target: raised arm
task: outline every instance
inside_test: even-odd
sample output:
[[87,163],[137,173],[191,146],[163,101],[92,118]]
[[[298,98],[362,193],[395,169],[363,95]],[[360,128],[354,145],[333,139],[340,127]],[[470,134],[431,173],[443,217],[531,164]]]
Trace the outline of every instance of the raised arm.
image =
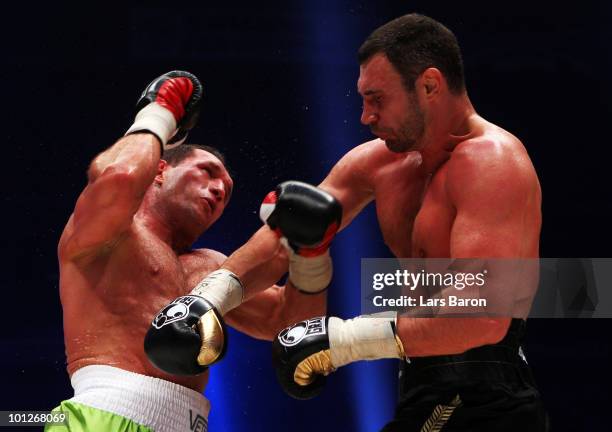
[[181,134],[193,125],[188,121],[195,115],[201,94],[201,86],[196,78],[189,73],[175,71],[161,76],[149,85],[138,103],[139,111],[129,133],[93,160],[88,171],[88,183],[78,199],[73,213],[60,240],[59,251],[61,259],[75,259],[85,255],[95,254],[112,247],[131,225],[133,217],[142,202],[145,192],[152,182],[157,172],[162,146],[176,133],[178,121],[183,125],[180,129]]
[[84,255],[95,254],[99,251],[112,246],[128,228],[131,224],[133,216],[139,207],[145,192],[155,176],[160,155],[160,147],[158,139],[150,134],[138,134],[124,137],[93,161],[89,170],[87,185],[79,197],[60,244],[60,254],[67,259],[75,259]]

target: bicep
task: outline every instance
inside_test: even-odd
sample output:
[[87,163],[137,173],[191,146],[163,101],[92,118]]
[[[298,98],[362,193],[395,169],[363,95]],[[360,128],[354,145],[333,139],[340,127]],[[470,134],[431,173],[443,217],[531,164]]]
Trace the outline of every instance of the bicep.
[[451,258],[480,258],[484,260],[470,260],[457,264],[469,266],[476,265],[478,270],[471,268],[470,272],[485,272],[485,284],[477,290],[479,296],[487,301],[486,309],[489,314],[501,317],[526,318],[538,287],[539,275],[539,265],[533,247],[537,242],[539,231],[533,227],[538,224],[538,218],[525,196],[520,185],[515,184],[488,197],[482,196],[480,202],[466,203],[457,209],[457,215],[451,234]]
[[502,160],[503,163],[492,164],[494,169],[472,169],[463,176],[453,178],[456,188],[453,198],[457,213],[452,227],[450,251],[451,258],[482,258],[476,262],[464,262],[457,265],[476,265],[486,270],[486,283],[480,289],[480,295],[487,299],[487,309],[496,315],[522,317],[526,316],[524,306],[531,304],[523,301],[532,297],[537,288],[538,274],[537,252],[540,218],[537,179],[530,170],[525,169],[511,160]]
[[72,216],[70,233],[64,243],[64,252],[67,258],[72,258],[98,250],[115,242],[131,225],[133,216],[140,204],[140,200],[133,197],[136,192],[134,182],[129,174],[120,172],[106,173],[87,185],[78,199]]
[[522,257],[528,252],[526,245],[533,243],[533,237],[540,232],[532,228],[539,223],[537,206],[533,205],[536,182],[531,173],[510,161],[502,160],[493,165],[490,169],[467,161],[462,170],[457,169],[453,175],[449,172],[449,194],[456,211],[456,215],[451,230],[451,257],[456,258],[487,257]]
[[523,214],[519,207],[509,208],[507,203],[503,203],[497,208],[496,203],[497,199],[492,198],[491,208],[484,203],[478,203],[463,205],[456,209],[456,216],[451,230],[450,249],[450,257],[455,258],[488,257],[517,257],[521,255],[521,233],[523,229]]
[[108,149],[96,157],[90,166],[88,184],[79,197],[76,204],[68,234],[62,243],[64,256],[69,259],[96,252],[114,243],[131,225],[132,219],[140,204],[158,169],[159,153],[159,141],[150,133],[130,135],[121,139]]

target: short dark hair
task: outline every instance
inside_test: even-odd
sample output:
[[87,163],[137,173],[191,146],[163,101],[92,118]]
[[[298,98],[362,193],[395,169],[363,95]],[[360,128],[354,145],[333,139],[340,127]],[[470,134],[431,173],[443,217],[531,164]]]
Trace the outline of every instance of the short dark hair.
[[425,70],[430,67],[438,68],[446,79],[450,91],[455,94],[463,92],[465,87],[463,63],[460,49],[455,35],[445,26],[431,18],[418,14],[408,14],[388,22],[371,33],[358,50],[358,56],[359,64],[363,64],[375,54],[383,53],[401,76],[405,87],[409,91],[413,91],[417,77]]
[[189,157],[195,150],[199,149],[211,153],[220,160],[229,172],[229,167],[227,167],[225,155],[214,147],[205,145],[195,144],[182,144],[169,150],[165,150],[161,158],[166,161],[169,165],[174,166],[178,165],[181,162]]

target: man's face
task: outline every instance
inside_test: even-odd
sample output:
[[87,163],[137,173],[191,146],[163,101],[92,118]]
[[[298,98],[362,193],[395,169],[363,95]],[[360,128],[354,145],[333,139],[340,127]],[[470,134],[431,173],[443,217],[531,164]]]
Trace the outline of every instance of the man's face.
[[421,139],[424,133],[424,117],[415,92],[408,92],[403,85],[401,77],[384,54],[377,54],[360,66],[360,75],[358,81],[358,91],[363,99],[363,109],[361,120],[363,124],[369,126],[373,134],[384,140],[390,151],[397,152],[405,152],[419,149]]
[[185,159],[176,166],[168,166],[162,171],[161,198],[170,216],[172,224],[182,229],[196,227],[202,232],[214,223],[222,214],[232,192],[233,182],[222,162],[214,155],[203,150],[196,149]]

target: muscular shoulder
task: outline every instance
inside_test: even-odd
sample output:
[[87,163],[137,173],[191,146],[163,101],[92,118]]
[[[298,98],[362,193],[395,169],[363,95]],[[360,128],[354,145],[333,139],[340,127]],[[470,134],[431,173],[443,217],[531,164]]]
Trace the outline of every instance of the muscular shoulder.
[[227,256],[220,252],[211,249],[203,248],[198,249],[194,249],[187,253],[180,256],[181,262],[185,263],[186,262],[192,263],[200,265],[203,264],[207,264],[211,266],[219,266],[226,260]]
[[340,200],[345,210],[360,207],[362,202],[368,200],[362,197],[371,194],[373,190],[372,185],[372,167],[375,163],[374,160],[380,152],[380,146],[385,144],[379,140],[374,140],[362,144],[352,149],[343,156],[335,165],[327,176],[320,185],[321,188],[329,192]]
[[375,139],[361,144],[352,149],[344,155],[336,165],[335,170],[339,169],[349,169],[351,173],[359,172],[362,174],[366,172],[373,165],[380,161],[383,154],[386,149],[383,141],[379,139]]
[[419,158],[416,152],[414,152],[414,158],[403,154],[394,153],[388,150],[384,141],[380,139],[376,139],[361,144],[347,152],[334,167],[330,175],[324,183],[344,183],[348,181],[363,187],[371,187],[376,181],[376,177],[388,167],[393,164]]
[[382,166],[398,159],[398,154],[391,152],[386,146],[385,142],[378,138],[361,144],[351,150],[342,158],[340,162],[347,163],[356,168],[369,169]]
[[530,159],[522,143],[515,137],[500,129],[488,132],[478,137],[467,140],[459,144],[453,152],[448,164],[448,172],[447,185],[451,195],[456,197],[470,194],[474,191],[479,191],[495,193],[510,193],[514,191],[521,193],[537,184],[537,177]]

